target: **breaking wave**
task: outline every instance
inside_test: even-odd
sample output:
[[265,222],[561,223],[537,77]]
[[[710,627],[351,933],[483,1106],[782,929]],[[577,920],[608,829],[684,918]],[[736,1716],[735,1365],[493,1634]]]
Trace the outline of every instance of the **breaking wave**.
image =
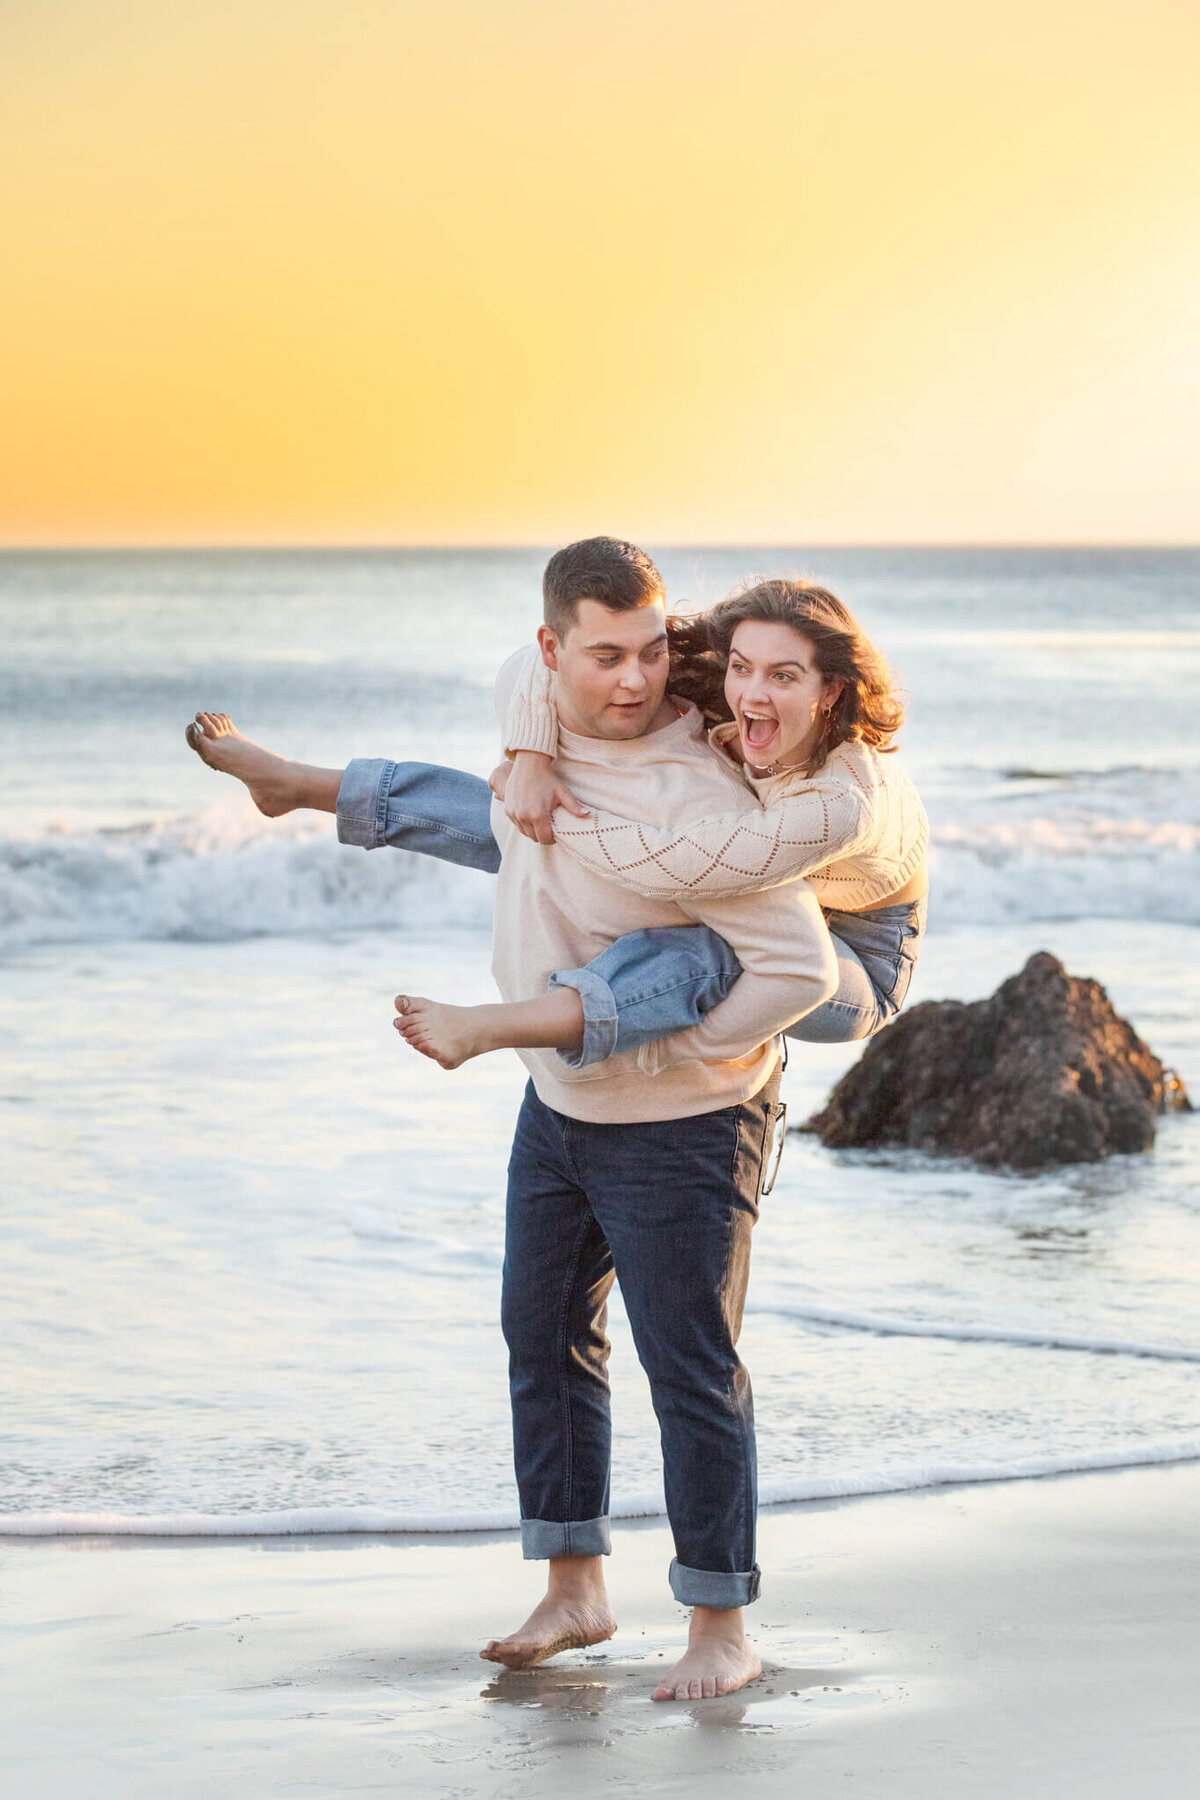
[[107,830],[57,830],[35,837],[0,840],[0,948],[8,952],[47,943],[129,939],[225,940],[249,937],[391,928],[487,927],[491,916],[491,881],[479,872],[387,850],[373,855],[337,843],[331,820],[304,818],[267,821],[238,809],[215,808],[199,816]]
[[[242,807],[228,804],[188,817],[93,831],[64,829],[0,840],[0,951],[12,952],[46,943],[131,939],[227,940],[245,937],[385,929],[487,928],[491,911],[491,881],[479,872],[392,850],[368,855],[337,843],[332,821],[303,815],[270,822]],[[939,925],[1094,917],[1200,924],[1200,821],[1078,814],[951,824],[935,827],[932,863],[933,915]]]

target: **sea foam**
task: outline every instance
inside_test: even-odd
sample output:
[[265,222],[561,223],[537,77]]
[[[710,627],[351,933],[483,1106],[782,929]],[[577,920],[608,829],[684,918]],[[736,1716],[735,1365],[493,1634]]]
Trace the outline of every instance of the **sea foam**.
[[746,1312],[785,1317],[878,1335],[945,1339],[968,1342],[983,1342],[1159,1360],[1200,1363],[1200,1349],[1188,1346],[1065,1332],[1049,1328],[1038,1329],[947,1320],[928,1320],[800,1301],[748,1301]]
[[[0,951],[13,952],[40,944],[118,939],[205,940],[383,929],[487,928],[491,915],[491,879],[478,871],[388,849],[370,854],[337,843],[331,820],[302,815],[269,821],[233,801],[198,815],[105,830],[58,829],[0,840]],[[1200,822],[1097,815],[982,823],[943,823],[934,828],[931,874],[938,925],[1093,917],[1200,924]]]
[[[450,1535],[513,1532],[519,1527],[516,1509],[510,1506],[457,1512],[404,1511],[378,1507],[300,1508],[259,1512],[146,1514],[35,1512],[0,1515],[0,1538],[120,1537],[195,1538],[250,1538],[319,1535]],[[761,1482],[760,1498],[762,1505],[786,1505],[833,1498],[867,1497],[951,1485],[968,1485],[1041,1478],[1065,1474],[1153,1466],[1200,1460],[1200,1435],[1085,1449],[1063,1455],[1034,1456],[1010,1461],[942,1462],[884,1465],[819,1476],[797,1476]],[[667,1514],[661,1488],[617,1496],[610,1508],[613,1519],[657,1518]]]

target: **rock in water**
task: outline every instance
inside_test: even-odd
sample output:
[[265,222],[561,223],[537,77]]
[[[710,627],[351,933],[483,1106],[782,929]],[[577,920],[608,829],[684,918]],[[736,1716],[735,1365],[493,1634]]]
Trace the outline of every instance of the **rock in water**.
[[1191,1109],[1185,1091],[1115,1010],[1098,982],[1069,976],[1056,958],[1042,951],[987,999],[976,1003],[927,1002],[905,1013],[870,1043],[861,1059],[834,1088],[825,1106],[805,1127],[830,1147],[903,1146],[1026,1170],[1057,1164],[1098,1161],[1111,1154],[1148,1151],[1154,1140],[1156,1115],[1168,1106]]

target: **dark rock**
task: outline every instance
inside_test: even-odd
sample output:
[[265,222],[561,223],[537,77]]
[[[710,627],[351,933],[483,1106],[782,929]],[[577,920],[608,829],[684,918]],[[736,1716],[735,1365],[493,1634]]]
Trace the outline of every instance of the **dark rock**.
[[986,1000],[927,1002],[903,1014],[870,1043],[861,1059],[834,1088],[823,1110],[803,1126],[829,1147],[903,1146],[1026,1170],[1057,1164],[1098,1161],[1111,1154],[1147,1151],[1153,1144],[1156,1114],[1168,1108],[1191,1109],[1185,1090],[1113,1008],[1098,982],[1069,976],[1054,957],[1042,951]]

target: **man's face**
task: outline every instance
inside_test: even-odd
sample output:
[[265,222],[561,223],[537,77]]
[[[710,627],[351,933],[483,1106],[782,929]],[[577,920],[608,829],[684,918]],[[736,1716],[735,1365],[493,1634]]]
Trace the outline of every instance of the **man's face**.
[[537,634],[544,662],[558,674],[558,711],[563,726],[581,735],[609,739],[633,739],[652,728],[664,706],[669,664],[664,602],[660,600],[630,611],[615,611],[592,599],[579,601],[575,621],[563,638],[544,625]]

